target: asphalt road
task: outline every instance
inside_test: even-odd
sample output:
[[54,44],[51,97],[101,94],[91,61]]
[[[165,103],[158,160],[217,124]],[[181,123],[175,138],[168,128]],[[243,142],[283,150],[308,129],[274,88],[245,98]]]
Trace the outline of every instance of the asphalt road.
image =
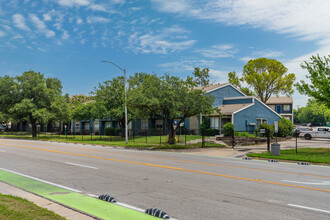
[[107,147],[49,142],[0,139],[0,167],[79,190],[86,194],[98,195],[107,193],[111,195],[121,202],[143,209],[152,207],[164,210],[172,217],[180,219],[321,219],[330,219],[330,167],[320,166],[307,166],[285,163],[272,163],[264,161],[247,161],[240,159],[194,155],[179,153],[117,149]]

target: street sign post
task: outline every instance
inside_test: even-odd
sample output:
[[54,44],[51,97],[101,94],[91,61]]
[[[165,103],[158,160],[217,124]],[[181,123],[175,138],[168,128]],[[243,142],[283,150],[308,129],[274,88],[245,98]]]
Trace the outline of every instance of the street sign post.
[[277,140],[278,126],[278,122],[276,122],[278,121],[274,122],[274,131],[276,135],[276,142],[277,144]]

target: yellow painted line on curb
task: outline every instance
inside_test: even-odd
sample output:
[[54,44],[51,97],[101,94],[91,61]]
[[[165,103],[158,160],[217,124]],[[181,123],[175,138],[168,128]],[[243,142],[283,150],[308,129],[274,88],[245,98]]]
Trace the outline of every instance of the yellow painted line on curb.
[[167,169],[176,170],[187,172],[202,174],[208,175],[217,176],[235,179],[245,180],[254,182],[258,182],[271,184],[284,186],[288,186],[298,188],[313,190],[317,191],[330,192],[330,190],[315,188],[308,187],[296,185],[280,183],[276,182],[254,179],[233,176],[221,174],[212,173],[200,171],[190,170],[176,167],[166,166],[154,164],[144,163],[129,161],[115,159],[99,157],[95,156],[79,154],[60,151],[44,149],[40,149],[36,148],[11,145],[0,144],[0,145],[19,148],[34,150],[49,152],[64,154],[78,156],[92,158],[106,160],[120,162],[132,164],[142,165],[146,166],[163,168]]
[[114,152],[102,151],[90,149],[86,149],[78,148],[63,146],[54,146],[36,143],[28,143],[24,142],[24,144],[36,144],[47,147],[47,146],[52,147],[57,147],[68,148],[78,150],[96,152],[112,154],[127,155],[132,156],[145,157],[157,159],[161,159],[168,160],[184,162],[189,163],[193,163],[206,165],[219,166],[230,167],[237,168],[254,170],[270,172],[282,173],[298,175],[308,176],[326,178],[330,178],[330,176],[326,176],[310,174],[299,173],[286,171],[271,170],[269,169],[255,168],[232,165],[218,164],[204,162],[194,161],[185,160],[170,158],[151,156],[134,154],[126,153]]

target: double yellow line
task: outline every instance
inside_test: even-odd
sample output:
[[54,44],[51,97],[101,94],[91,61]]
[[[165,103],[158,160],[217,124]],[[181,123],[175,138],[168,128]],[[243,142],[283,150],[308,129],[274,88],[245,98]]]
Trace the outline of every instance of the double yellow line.
[[256,179],[252,179],[248,178],[240,177],[233,176],[221,174],[212,173],[200,171],[190,170],[176,167],[159,165],[157,164],[143,163],[130,161],[122,160],[107,158],[88,155],[66,152],[54,150],[42,149],[30,147],[18,146],[14,145],[0,144],[0,145],[5,146],[18,148],[34,150],[56,153],[64,154],[77,156],[89,158],[99,159],[118,162],[133,164],[146,166],[162,168],[167,169],[193,173],[203,174],[207,175],[224,177],[228,178],[244,180],[248,181],[265,183],[284,186],[306,189],[325,192],[330,192],[330,190],[315,188],[289,184],[275,182]]

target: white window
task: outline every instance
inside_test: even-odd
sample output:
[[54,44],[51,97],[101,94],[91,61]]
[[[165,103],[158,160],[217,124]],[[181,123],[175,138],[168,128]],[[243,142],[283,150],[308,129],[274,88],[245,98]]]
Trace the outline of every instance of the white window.
[[85,123],[84,126],[84,130],[89,130],[90,128],[90,123]]
[[128,129],[132,129],[132,122],[131,120],[128,124]]
[[258,118],[260,119],[256,119],[256,127],[260,127],[261,124],[267,124],[267,119],[266,119]]
[[210,128],[219,129],[219,118],[217,117],[211,117],[210,120]]
[[147,129],[148,127],[148,121],[147,120],[143,120],[141,123],[141,128],[143,129]]
[[283,105],[283,111],[290,111],[291,110],[290,105]]
[[95,123],[94,126],[94,130],[97,131],[99,130],[99,123]]
[[111,127],[111,122],[105,122],[105,128],[107,128]]
[[290,120],[291,122],[291,117],[289,116],[284,116],[284,118]]
[[276,111],[275,105],[268,105],[272,110]]

